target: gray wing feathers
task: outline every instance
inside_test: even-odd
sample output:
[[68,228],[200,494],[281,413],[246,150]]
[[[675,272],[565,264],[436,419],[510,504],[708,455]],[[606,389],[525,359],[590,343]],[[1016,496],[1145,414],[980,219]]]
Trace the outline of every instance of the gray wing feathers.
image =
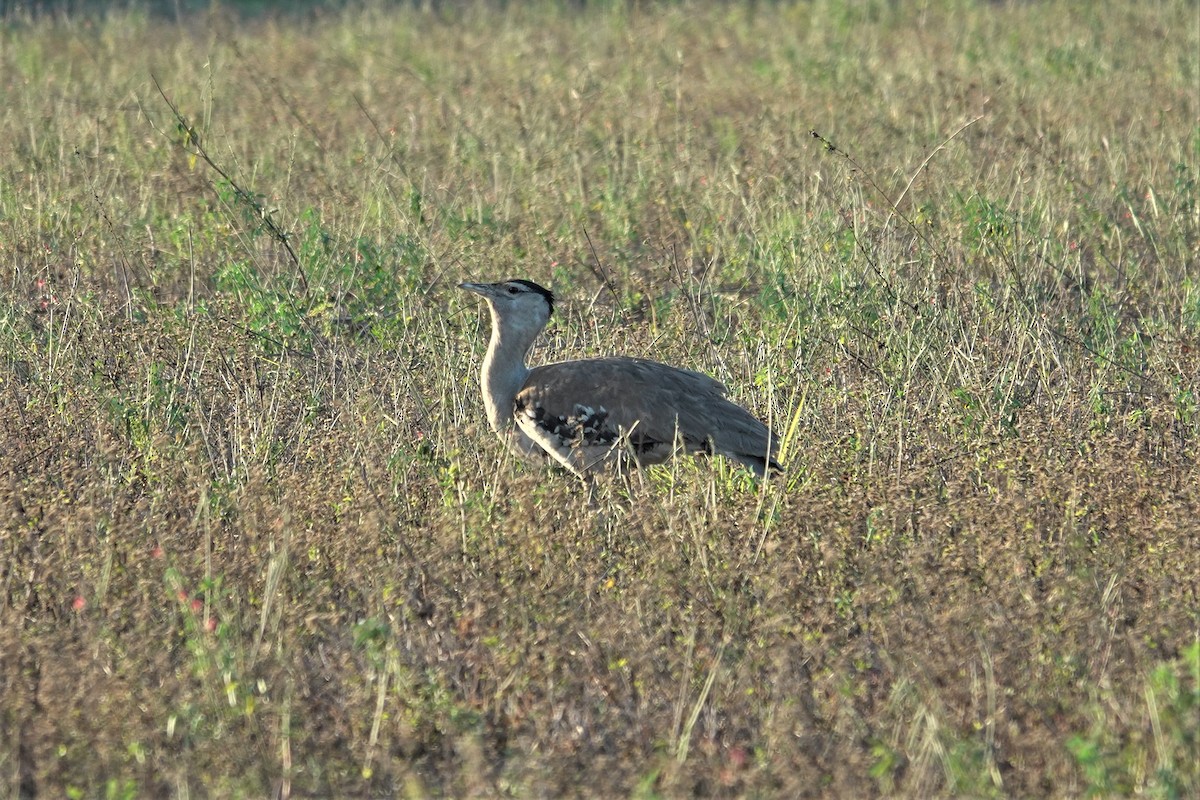
[[[533,369],[516,399],[517,409],[540,409],[546,417],[561,420],[578,417],[581,409],[599,414],[610,431],[628,435],[631,441],[649,449],[654,443],[674,444],[678,433],[690,450],[718,452],[746,464],[760,474],[768,467],[779,468],[774,461],[778,440],[767,427],[744,409],[725,398],[725,386],[707,375],[642,359],[622,358],[602,358],[546,365]],[[518,420],[523,429],[529,425]]]

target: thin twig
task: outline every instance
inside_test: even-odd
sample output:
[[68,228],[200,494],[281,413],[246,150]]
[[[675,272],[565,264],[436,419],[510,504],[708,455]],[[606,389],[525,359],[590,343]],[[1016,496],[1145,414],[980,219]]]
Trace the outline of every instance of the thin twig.
[[233,189],[236,197],[253,211],[254,215],[260,219],[267,230],[276,241],[282,245],[295,267],[305,294],[309,292],[309,284],[301,261],[291,245],[288,234],[276,223],[269,210],[262,205],[250,192],[245,189],[210,157],[187,119],[167,95],[155,75],[151,74],[151,78],[164,101],[170,109],[176,120],[180,131],[185,132],[184,140],[178,145],[190,154],[198,157],[202,160]]
[[621,301],[620,297],[605,271],[586,228],[584,228],[583,232],[588,244],[595,263],[594,267],[590,264],[585,263],[593,273],[609,291],[620,306]]
[[[948,260],[943,252],[926,237],[924,233],[908,216],[904,214],[874,179],[852,156],[829,141],[815,130],[811,130],[810,134],[824,145],[826,150],[845,159],[857,171],[862,174],[866,181],[887,204],[891,212],[888,219],[889,223],[893,213],[903,219],[922,241],[942,261]],[[907,186],[901,197],[909,190]]]
[[885,230],[889,225],[893,216],[900,215],[911,228],[918,230],[913,222],[899,212],[899,207],[906,197],[918,176],[922,173],[935,156],[951,141],[967,128],[982,119],[981,114],[963,124],[940,144],[930,152],[910,178],[904,189],[891,207],[888,217],[884,225]]

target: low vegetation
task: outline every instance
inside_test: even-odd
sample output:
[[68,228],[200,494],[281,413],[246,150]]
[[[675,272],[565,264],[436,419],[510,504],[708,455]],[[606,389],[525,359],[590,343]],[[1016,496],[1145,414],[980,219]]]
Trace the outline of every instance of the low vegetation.
[[[283,13],[224,6],[36,14],[8,11],[0,35],[0,797],[316,796],[1187,797],[1200,793],[1200,468],[1200,43],[1194,3],[714,3],[377,5]],[[513,277],[554,285],[562,308],[534,356],[542,361],[616,352],[707,370],[781,434],[787,475],[762,485],[726,462],[684,460],[585,489],[565,473],[513,463],[485,425],[476,380],[488,322],[457,282]]]

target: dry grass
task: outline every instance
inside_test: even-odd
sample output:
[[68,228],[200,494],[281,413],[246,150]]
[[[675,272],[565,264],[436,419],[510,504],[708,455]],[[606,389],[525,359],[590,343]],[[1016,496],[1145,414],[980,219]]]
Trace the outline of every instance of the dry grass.
[[[1200,440],[1200,41],[1193,2],[1148,4],[909,4],[685,5],[419,11],[389,6],[244,21],[227,12],[10,18],[0,30],[0,475],[0,796],[134,797],[387,796],[1189,796],[1198,792]],[[483,423],[475,376],[487,324],[457,281],[513,276],[555,284],[565,302],[536,358],[642,354],[712,372],[786,437],[787,478],[762,487],[724,463],[681,462],[601,485],[593,508],[569,476],[512,464]]]

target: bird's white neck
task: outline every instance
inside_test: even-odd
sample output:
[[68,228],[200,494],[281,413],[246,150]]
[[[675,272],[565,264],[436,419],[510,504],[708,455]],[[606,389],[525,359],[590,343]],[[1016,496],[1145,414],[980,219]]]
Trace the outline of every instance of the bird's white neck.
[[504,324],[492,310],[492,332],[488,350],[481,367],[481,386],[486,410],[491,428],[499,432],[513,424],[513,405],[516,394],[522,388],[530,372],[525,363],[525,356],[541,328],[542,324],[534,325]]

